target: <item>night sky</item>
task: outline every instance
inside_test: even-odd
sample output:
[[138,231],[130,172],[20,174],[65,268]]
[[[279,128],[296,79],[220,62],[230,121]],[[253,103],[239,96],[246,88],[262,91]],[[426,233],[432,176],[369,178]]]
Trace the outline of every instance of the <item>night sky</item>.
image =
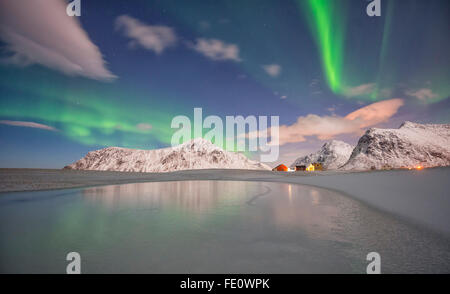
[[[369,0],[326,0],[270,1],[263,0],[141,1],[81,0],[81,17],[69,17],[66,13],[66,2],[57,0],[0,0],[0,167],[24,167],[59,168],[81,158],[89,151],[110,146],[149,149],[168,147],[174,130],[170,128],[171,119],[177,115],[193,116],[193,107],[202,107],[204,116],[217,115],[223,118],[227,115],[279,115],[281,125],[280,158],[278,162],[289,164],[297,157],[314,151],[329,139],[339,139],[353,144],[368,127],[397,127],[405,120],[424,123],[450,123],[450,33],[450,1],[381,0],[381,17],[368,17],[365,10]],[[256,159],[255,154],[246,154]]]

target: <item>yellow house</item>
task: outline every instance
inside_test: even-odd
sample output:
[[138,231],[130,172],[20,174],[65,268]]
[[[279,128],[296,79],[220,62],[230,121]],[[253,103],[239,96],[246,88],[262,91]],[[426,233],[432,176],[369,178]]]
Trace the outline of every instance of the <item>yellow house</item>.
[[314,170],[317,171],[322,171],[323,169],[323,167],[321,163],[313,163],[314,167]]
[[306,171],[314,171],[315,169],[314,165],[313,164],[309,164],[306,168]]

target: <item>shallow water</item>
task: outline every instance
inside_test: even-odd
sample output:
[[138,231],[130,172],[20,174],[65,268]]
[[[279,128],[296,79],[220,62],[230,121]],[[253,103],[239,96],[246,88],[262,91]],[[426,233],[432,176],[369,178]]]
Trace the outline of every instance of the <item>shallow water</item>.
[[450,273],[450,240],[446,237],[368,207],[350,198],[324,189],[280,183],[220,181],[182,181],[176,182],[143,183],[65,190],[4,194],[0,196],[0,273],[65,273],[67,252],[80,252],[82,273],[366,273],[366,255],[373,251],[381,254],[381,273]]

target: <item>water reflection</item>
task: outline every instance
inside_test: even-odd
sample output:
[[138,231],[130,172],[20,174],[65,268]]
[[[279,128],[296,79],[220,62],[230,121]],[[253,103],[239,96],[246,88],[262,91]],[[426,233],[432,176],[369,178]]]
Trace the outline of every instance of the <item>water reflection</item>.
[[[305,189],[301,186],[288,184],[269,184],[260,182],[194,181],[181,181],[177,182],[142,183],[88,188],[82,191],[83,198],[90,203],[100,205],[112,211],[146,211],[161,212],[169,214],[181,211],[188,214],[187,218],[198,217],[209,213],[211,217],[227,214],[242,219],[241,221],[256,223],[268,223],[281,229],[286,228],[298,228],[304,232],[318,236],[325,233],[328,238],[335,226],[334,218],[338,216],[339,208],[331,197],[320,206],[320,193],[316,188]],[[323,189],[322,194],[328,194]],[[256,206],[254,209],[247,206]]]
[[88,201],[101,204],[111,209],[147,209],[169,207],[175,207],[184,210],[194,212],[199,212],[211,209],[221,205],[230,205],[239,201],[240,195],[249,195],[258,191],[259,186],[243,185],[239,182],[198,181],[182,181],[180,182],[140,183],[135,184],[117,185],[89,188],[82,191],[83,197]]
[[35,273],[63,273],[66,265],[65,258],[66,252],[77,251],[83,257],[83,273],[365,273],[367,252],[378,251],[383,257],[383,272],[448,272],[450,268],[450,242],[431,232],[425,231],[373,210],[352,199],[328,190],[291,184],[258,182],[216,181],[179,181],[115,185],[72,190],[47,192],[17,193],[3,196],[0,203],[0,272]]

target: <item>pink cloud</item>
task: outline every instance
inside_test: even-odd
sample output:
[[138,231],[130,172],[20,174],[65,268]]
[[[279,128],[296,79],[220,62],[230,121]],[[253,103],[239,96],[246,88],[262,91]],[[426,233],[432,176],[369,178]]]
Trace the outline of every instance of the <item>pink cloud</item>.
[[151,125],[147,123],[140,123],[136,125],[137,129],[141,130],[142,131],[147,131],[152,129],[152,125]]
[[320,116],[313,114],[299,117],[295,123],[291,125],[281,125],[279,129],[279,144],[282,145],[289,143],[301,142],[306,141],[306,136],[314,136],[321,140],[328,140],[338,135],[345,134],[360,134],[364,128],[370,127],[389,120],[392,116],[396,114],[398,110],[404,103],[402,99],[392,99],[374,103],[361,108],[343,117],[334,115],[330,116]]
[[400,107],[404,105],[403,99],[394,99],[386,100],[374,103],[359,109],[347,115],[345,118],[352,121],[358,121],[360,128],[368,127],[369,126],[378,124],[386,121],[396,113]]
[[1,120],[0,123],[1,124],[13,126],[25,127],[42,129],[52,131],[58,131],[56,128],[43,124],[33,122],[21,121]]

